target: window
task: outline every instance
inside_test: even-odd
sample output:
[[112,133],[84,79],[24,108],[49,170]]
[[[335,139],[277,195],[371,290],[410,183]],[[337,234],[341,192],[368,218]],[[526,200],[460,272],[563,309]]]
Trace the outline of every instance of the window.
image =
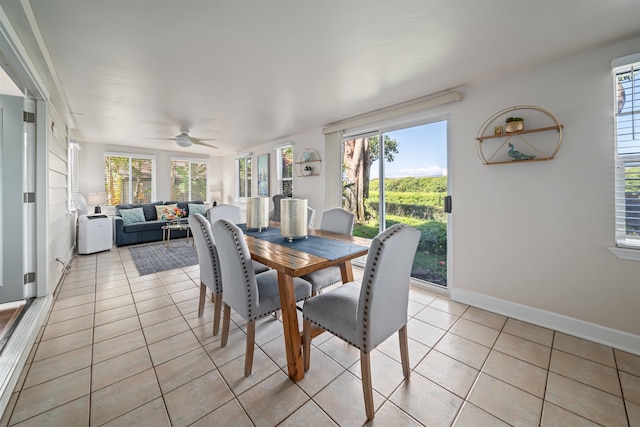
[[251,196],[252,178],[252,167],[251,154],[247,154],[240,157],[236,159],[237,183],[236,193],[239,200],[243,200]]
[[640,54],[614,61],[614,83],[616,130],[616,162],[615,185],[616,235],[616,245],[620,247],[640,249]]
[[68,208],[70,212],[76,211],[78,207],[78,196],[79,192],[78,177],[78,158],[79,146],[75,141],[71,141],[68,146]]
[[105,154],[105,189],[107,196],[107,205],[112,206],[123,203],[149,203],[153,201],[155,197],[155,161],[154,157],[137,155],[135,157],[127,155],[115,154]]
[[292,197],[293,191],[293,146],[289,144],[277,147],[277,171],[278,187],[279,193],[284,195],[287,197]]
[[179,201],[200,200],[207,201],[208,177],[208,162],[199,160],[175,159],[171,163],[171,196],[171,200]]

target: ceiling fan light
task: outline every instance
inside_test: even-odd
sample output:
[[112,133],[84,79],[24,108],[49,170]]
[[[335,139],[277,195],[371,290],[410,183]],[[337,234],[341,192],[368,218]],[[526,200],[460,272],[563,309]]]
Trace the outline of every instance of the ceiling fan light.
[[191,138],[187,135],[183,134],[181,134],[177,136],[176,135],[175,140],[177,144],[178,145],[182,147],[190,147],[192,144]]

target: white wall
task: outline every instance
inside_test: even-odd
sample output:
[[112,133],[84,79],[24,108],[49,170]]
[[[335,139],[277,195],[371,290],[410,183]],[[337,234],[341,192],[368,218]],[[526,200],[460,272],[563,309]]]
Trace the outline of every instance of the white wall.
[[51,126],[47,127],[48,150],[47,163],[49,167],[48,174],[48,215],[47,244],[48,248],[46,294],[53,294],[61,278],[64,265],[56,260],[60,259],[65,265],[71,261],[75,244],[76,215],[69,212],[68,207],[68,142],[67,125],[53,104],[49,104],[47,124],[55,123],[56,132],[52,131]]
[[[638,39],[568,58],[498,81],[467,88],[464,101],[452,109],[451,136],[451,177],[454,184],[453,242],[454,288],[531,307],[636,335],[640,335],[640,316],[637,309],[640,298],[640,262],[620,260],[605,249],[614,245],[613,160],[613,100],[611,59],[637,52],[640,43]],[[483,120],[500,109],[519,104],[530,104],[543,107],[555,114],[564,126],[564,141],[556,157],[552,161],[483,166],[474,151],[475,137]]]
[[170,170],[172,157],[209,160],[209,185],[210,191],[222,189],[222,158],[212,156],[208,157],[200,154],[191,154],[183,152],[149,150],[105,144],[90,144],[79,142],[80,147],[79,160],[79,192],[86,197],[89,192],[105,192],[104,161],[105,152],[132,154],[155,155],[156,164],[156,195],[155,200],[164,201],[170,201]]

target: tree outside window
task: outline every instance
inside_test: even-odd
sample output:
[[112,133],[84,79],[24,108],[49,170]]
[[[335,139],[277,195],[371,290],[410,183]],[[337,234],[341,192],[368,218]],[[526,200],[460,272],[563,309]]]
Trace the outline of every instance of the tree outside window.
[[293,146],[284,146],[277,149],[277,171],[279,192],[287,197],[292,197],[293,193]]
[[171,200],[181,201],[196,200],[207,200],[208,176],[208,163],[202,161],[180,160],[172,160],[171,165]]
[[237,195],[239,199],[244,199],[251,196],[252,166],[251,158],[249,155],[248,157],[240,158],[236,160],[237,172]]
[[134,157],[126,155],[117,155],[105,154],[105,191],[107,195],[107,205],[112,206],[125,203],[149,203],[153,201],[154,194],[154,159],[149,157]]

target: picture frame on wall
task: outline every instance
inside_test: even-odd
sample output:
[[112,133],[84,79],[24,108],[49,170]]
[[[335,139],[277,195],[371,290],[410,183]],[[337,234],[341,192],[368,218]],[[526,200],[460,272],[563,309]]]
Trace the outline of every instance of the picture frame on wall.
[[258,196],[262,196],[267,197],[269,196],[269,153],[257,156],[257,165],[258,187]]

